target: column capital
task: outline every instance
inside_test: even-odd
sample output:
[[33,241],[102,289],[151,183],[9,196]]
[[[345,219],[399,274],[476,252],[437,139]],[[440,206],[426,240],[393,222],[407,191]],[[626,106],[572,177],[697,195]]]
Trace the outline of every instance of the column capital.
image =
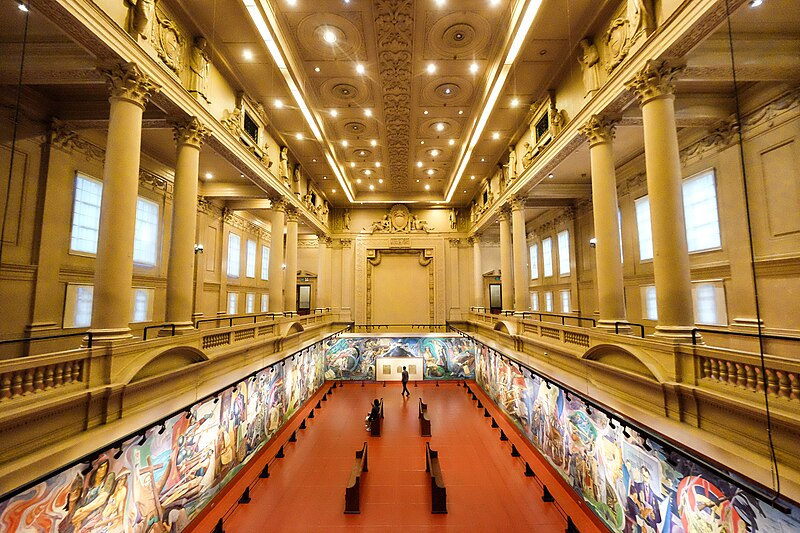
[[513,196],[507,201],[512,211],[524,210],[526,198],[523,196]]
[[287,205],[286,210],[286,215],[287,223],[297,223],[299,219],[299,211],[293,207]]
[[481,239],[481,235],[476,233],[477,234],[471,235],[473,236],[468,237],[468,241],[471,245],[475,245],[480,243]]
[[615,129],[619,119],[598,115],[592,115],[588,122],[580,128],[580,133],[587,137],[590,147],[600,144],[607,143],[611,143],[615,135]]
[[174,140],[178,146],[186,145],[195,147],[199,149],[210,132],[195,116],[190,119],[182,122],[176,122],[172,123]]
[[109,88],[110,96],[109,100],[126,100],[139,106],[144,110],[149,100],[150,96],[160,90],[161,86],[153,81],[134,63],[125,63],[116,65],[109,69],[100,69],[101,74],[105,77]]
[[271,201],[271,211],[277,211],[286,212],[290,204],[283,196],[277,196],[270,199]]
[[498,210],[498,221],[503,222],[508,222],[510,219],[510,210],[509,208],[504,206],[504,207]]
[[325,234],[323,233],[318,233],[317,235],[319,246],[331,247],[332,243],[332,239]]
[[645,65],[633,79],[626,83],[626,88],[634,93],[639,101],[640,105],[642,105],[653,99],[661,97],[672,97],[674,90],[674,79],[685,69],[685,65],[676,63],[667,59],[661,60],[648,60]]

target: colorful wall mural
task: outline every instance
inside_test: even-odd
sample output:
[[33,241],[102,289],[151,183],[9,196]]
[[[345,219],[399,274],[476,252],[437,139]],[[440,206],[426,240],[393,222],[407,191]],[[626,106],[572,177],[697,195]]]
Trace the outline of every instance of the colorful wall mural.
[[685,458],[630,429],[624,429],[620,422],[613,423],[605,414],[589,407],[580,399],[566,394],[562,389],[510,363],[481,344],[477,349],[476,380],[501,409],[509,416],[571,486],[613,531],[628,533],[727,533],[800,531],[799,509],[793,507],[791,515],[785,515],[753,495],[700,465]]
[[329,342],[326,352],[326,379],[365,380],[374,380],[376,376],[376,357],[421,357],[425,359],[424,379],[456,379],[473,378],[475,371],[475,345],[472,340],[462,337],[368,337],[342,336]]
[[79,463],[0,503],[0,531],[61,533],[94,532],[157,533],[181,531],[202,508],[315,392],[324,381],[323,348],[315,345],[230,387],[216,397],[191,406],[188,411],[174,416],[126,442],[119,448],[105,450],[90,462]]

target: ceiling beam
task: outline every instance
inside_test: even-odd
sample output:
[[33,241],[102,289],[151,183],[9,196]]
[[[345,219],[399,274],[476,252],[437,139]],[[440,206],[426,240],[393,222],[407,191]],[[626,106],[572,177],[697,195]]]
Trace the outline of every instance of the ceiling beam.
[[254,199],[234,200],[228,200],[224,203],[229,209],[234,211],[251,210],[259,210],[270,209],[272,208],[272,204],[271,200],[264,198],[252,198]]
[[201,185],[200,195],[210,198],[265,198],[267,193],[255,185],[248,185],[229,183],[210,183],[206,182]]

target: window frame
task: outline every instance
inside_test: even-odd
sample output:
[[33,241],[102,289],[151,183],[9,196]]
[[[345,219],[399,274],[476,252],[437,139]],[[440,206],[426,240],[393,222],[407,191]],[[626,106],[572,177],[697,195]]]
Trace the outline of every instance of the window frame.
[[255,240],[251,239],[246,239],[245,256],[245,277],[255,279],[256,271],[256,256],[257,244]]
[[530,279],[535,280],[539,279],[539,274],[538,247],[538,243],[532,243],[529,247],[530,274]]
[[[542,245],[543,271],[543,278],[552,277],[554,272],[553,265],[552,242],[552,237],[547,237],[541,240]],[[547,259],[547,255],[549,255],[549,262]],[[548,270],[548,264],[549,266],[549,273]]]
[[[161,239],[161,206],[158,202],[146,197],[140,195],[137,198],[136,214],[134,234],[133,265],[140,267],[152,268],[157,266],[159,262],[159,251]],[[152,245],[152,263],[141,259],[136,259],[136,249],[137,242],[144,242],[140,235],[137,237],[139,226],[139,201],[154,206],[156,211],[153,233],[153,241],[146,243]]]
[[[227,304],[227,315],[234,315],[238,314],[238,304],[239,306],[238,297],[239,293],[234,291],[228,291]],[[231,312],[231,309],[235,307],[234,312]]]
[[[565,229],[557,233],[558,254],[559,272],[559,277],[566,277],[571,275],[571,265],[570,242],[570,235],[569,230]],[[566,247],[566,263],[562,255],[562,247]],[[562,235],[565,236],[564,240],[567,245],[563,246]]]
[[[102,197],[104,186],[103,181],[82,172],[76,172],[72,189],[73,193],[70,226],[69,254],[90,257],[96,257],[99,235],[100,217],[102,206]],[[99,185],[99,191],[100,201],[97,206],[97,223],[95,231],[94,251],[80,250],[73,248],[73,243],[76,219],[76,203],[78,200],[78,181],[81,180]],[[85,226],[81,226],[81,228],[92,229]],[[85,202],[82,202],[86,205],[92,205]]]
[[[226,274],[228,278],[238,279],[241,275],[241,236],[231,230],[228,235],[226,265]],[[236,254],[231,254],[231,242],[235,239],[237,243],[236,250]],[[235,269],[234,268],[232,261],[235,261]],[[236,270],[235,274],[231,273]]]
[[[719,199],[717,182],[715,169],[712,167],[682,179],[681,189],[682,195],[682,203],[684,211],[684,224],[686,233],[687,249],[689,254],[701,253],[722,250],[722,231],[719,213]],[[712,184],[711,188],[714,194],[714,203],[716,219],[716,224],[718,244],[710,247],[691,249],[691,245],[689,219],[694,220],[694,217],[687,217],[685,189],[687,183],[698,180],[707,176],[710,177]]]
[[270,247],[262,243],[261,258],[261,281],[269,281],[269,267]]

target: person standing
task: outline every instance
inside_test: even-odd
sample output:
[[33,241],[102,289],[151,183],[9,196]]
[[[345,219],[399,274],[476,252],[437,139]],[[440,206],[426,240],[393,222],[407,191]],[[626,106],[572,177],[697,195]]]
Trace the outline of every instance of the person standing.
[[407,386],[409,379],[409,374],[405,366],[403,366],[402,374],[402,378],[403,390],[400,395],[403,395],[410,396],[410,392],[408,390]]

